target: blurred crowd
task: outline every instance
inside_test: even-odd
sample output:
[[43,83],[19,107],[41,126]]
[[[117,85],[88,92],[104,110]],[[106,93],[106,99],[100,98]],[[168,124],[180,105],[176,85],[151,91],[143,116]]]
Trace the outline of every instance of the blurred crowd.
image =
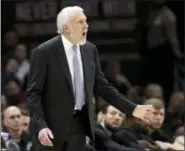
[[[131,100],[138,104],[148,104],[153,105],[158,112],[153,112],[154,120],[152,125],[146,125],[137,119],[129,117],[112,106],[105,103],[102,99],[95,96],[95,108],[96,106],[95,114],[97,118],[97,122],[95,134],[95,146],[92,148],[91,141],[87,139],[87,150],[110,150],[114,151],[131,150],[156,150],[160,149],[167,150],[184,150],[184,118],[185,113],[184,104],[185,106],[184,91],[179,91],[173,92],[172,88],[173,74],[173,63],[174,59],[181,59],[180,49],[176,35],[172,29],[175,19],[174,13],[166,7],[160,6],[156,7],[157,11],[153,11],[148,17],[144,16],[139,24],[139,25],[143,25],[141,29],[140,39],[142,68],[141,83],[136,85],[129,80],[122,72],[120,63],[116,60],[107,60],[106,66],[103,70],[110,83],[117,87],[119,91],[125,95]],[[25,43],[20,41],[19,33],[13,29],[10,29],[4,36],[2,40],[1,79],[1,111],[2,115],[1,122],[1,144],[2,148],[6,148],[14,150],[34,150],[32,136],[29,132],[29,121],[30,123],[29,111],[27,107],[26,92],[27,77],[30,66],[30,57],[31,51]],[[162,22],[164,22],[166,33],[161,34]]]

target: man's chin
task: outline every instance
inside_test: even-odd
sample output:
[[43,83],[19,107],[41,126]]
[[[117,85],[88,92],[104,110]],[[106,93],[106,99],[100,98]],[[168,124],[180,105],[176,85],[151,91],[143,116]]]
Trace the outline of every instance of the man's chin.
[[85,44],[87,40],[85,39],[81,40],[82,41],[78,44],[80,45],[84,45]]

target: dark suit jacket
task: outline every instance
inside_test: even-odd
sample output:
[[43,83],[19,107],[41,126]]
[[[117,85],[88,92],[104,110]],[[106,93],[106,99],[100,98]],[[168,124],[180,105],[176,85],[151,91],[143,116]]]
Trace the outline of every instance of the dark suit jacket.
[[[75,103],[73,93],[71,77],[61,37],[59,35],[51,39],[38,46],[33,52],[31,62],[31,66],[28,81],[28,86],[27,90],[30,113],[31,113],[31,121],[30,125],[32,132],[37,135],[40,130],[47,127],[51,129],[55,137],[53,141],[55,147],[60,148],[62,143],[67,140],[70,130],[71,124],[70,126]],[[93,109],[92,98],[94,93],[125,113],[131,115],[136,105],[130,102],[113,87],[109,84],[101,70],[100,66],[100,62],[96,46],[90,42],[87,41],[85,45],[80,46],[83,68],[84,75],[85,93],[86,99],[85,99],[87,108],[84,120],[87,119],[89,124],[85,126],[90,128],[91,136],[93,140],[94,125],[93,116]]]

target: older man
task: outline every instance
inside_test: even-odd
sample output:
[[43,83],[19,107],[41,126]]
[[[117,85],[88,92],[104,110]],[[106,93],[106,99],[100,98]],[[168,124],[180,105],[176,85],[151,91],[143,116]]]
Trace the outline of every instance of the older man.
[[28,98],[31,117],[31,128],[36,137],[37,142],[36,144],[38,151],[55,150],[78,150],[82,151],[84,149],[85,141],[85,136],[88,135],[93,141],[94,137],[94,130],[93,109],[92,98],[95,93],[120,110],[127,114],[135,116],[144,120],[147,122],[148,116],[152,107],[150,106],[138,106],[128,100],[113,87],[108,83],[103,74],[100,67],[100,62],[96,46],[90,42],[86,40],[88,28],[87,19],[83,11],[83,9],[77,6],[65,7],[57,16],[57,26],[59,35],[43,43],[34,50],[31,62],[31,68],[28,80]]

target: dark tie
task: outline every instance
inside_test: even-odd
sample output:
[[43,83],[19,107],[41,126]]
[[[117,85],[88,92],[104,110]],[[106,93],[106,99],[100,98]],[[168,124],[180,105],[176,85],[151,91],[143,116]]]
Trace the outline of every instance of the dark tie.
[[83,95],[84,91],[83,93],[84,89],[83,88],[84,84],[81,76],[80,75],[80,62],[78,58],[77,52],[78,50],[76,45],[74,45],[73,48],[74,53],[73,54],[73,58],[74,74],[74,85],[75,91],[74,89],[75,94],[76,106],[79,110],[81,110],[84,102],[83,98],[84,99]]

